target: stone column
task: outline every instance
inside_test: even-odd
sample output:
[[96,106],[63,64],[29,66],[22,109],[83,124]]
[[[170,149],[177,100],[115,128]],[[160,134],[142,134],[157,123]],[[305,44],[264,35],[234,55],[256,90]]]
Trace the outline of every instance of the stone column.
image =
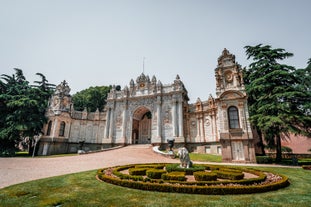
[[112,108],[110,111],[110,121],[109,134],[109,138],[112,139],[113,137],[114,122],[114,112]]
[[106,116],[106,120],[105,133],[105,138],[107,138],[108,140],[109,136],[110,122],[110,116],[111,110],[112,109],[108,108]]
[[157,98],[157,137],[160,141],[161,140],[161,136],[162,132],[161,134],[162,129],[161,122],[161,98],[159,95]]
[[173,137],[177,137],[178,136],[177,131],[178,130],[177,123],[177,119],[176,115],[177,115],[176,109],[177,111],[176,106],[176,101],[175,97],[173,97],[172,102],[172,119],[173,133]]
[[201,133],[202,141],[205,142],[206,141],[205,130],[205,126],[204,125],[205,121],[205,117],[203,112],[201,122]]
[[127,120],[127,106],[125,102],[125,104],[123,114],[122,130],[122,138],[124,139],[124,143],[126,143],[126,134]]
[[[58,119],[56,118],[54,122],[53,130],[52,135],[52,141],[54,139],[56,131],[58,127],[57,128],[58,123]],[[58,135],[57,136],[58,138]]]
[[198,114],[196,115],[197,121],[197,133],[196,140],[197,142],[201,142],[202,141],[201,138],[201,123],[200,118],[201,120],[200,114]]
[[183,103],[181,99],[178,104],[178,117],[179,129],[178,127],[179,131],[179,137],[182,138],[184,137],[183,124]]

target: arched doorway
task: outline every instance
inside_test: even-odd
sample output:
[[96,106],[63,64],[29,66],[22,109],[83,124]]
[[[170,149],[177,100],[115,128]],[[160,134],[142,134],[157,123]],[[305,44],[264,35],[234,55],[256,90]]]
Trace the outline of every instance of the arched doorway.
[[152,115],[149,109],[143,106],[136,109],[136,110],[133,114],[132,136],[132,143],[135,144],[147,144],[151,143],[151,131]]

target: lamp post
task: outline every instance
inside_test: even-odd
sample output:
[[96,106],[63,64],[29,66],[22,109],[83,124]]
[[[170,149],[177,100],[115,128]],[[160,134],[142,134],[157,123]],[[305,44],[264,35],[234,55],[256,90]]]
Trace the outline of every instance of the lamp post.
[[167,139],[168,145],[170,149],[169,150],[168,154],[173,155],[174,153],[172,149],[173,148],[175,139]]
[[43,134],[41,134],[34,136],[35,142],[35,143],[32,156],[33,158],[35,156],[36,146],[40,139],[41,139],[42,135]]

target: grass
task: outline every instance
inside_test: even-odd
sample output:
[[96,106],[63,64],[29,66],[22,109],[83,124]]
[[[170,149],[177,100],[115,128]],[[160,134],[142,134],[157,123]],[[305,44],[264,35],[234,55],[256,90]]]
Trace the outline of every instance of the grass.
[[194,153],[190,153],[190,159],[193,161],[211,162],[222,162],[222,157],[221,155],[205,154]]
[[272,206],[274,207],[311,206],[311,180],[310,171],[304,170],[300,168],[269,168],[257,167],[254,169],[267,170],[273,172],[282,174],[289,177],[291,182],[290,186],[286,188],[266,193],[246,195],[229,195],[225,196],[195,195],[168,193],[151,192],[125,188],[101,182],[95,179],[96,171],[90,171],[44,179],[11,186],[0,190],[0,207],[23,206],[23,207],[48,206],[60,206],[64,207],[69,206],[114,206],[131,207],[146,206],[150,207],[191,206],[249,206]]
[[[59,157],[72,156],[76,156],[79,154],[75,153],[70,153],[72,154],[67,153],[65,154],[61,154],[51,155],[45,156],[39,155],[41,156],[36,156],[34,157],[45,158]],[[32,158],[32,155],[29,155],[27,151],[19,151],[21,152],[16,152],[15,155],[15,157],[19,157]]]

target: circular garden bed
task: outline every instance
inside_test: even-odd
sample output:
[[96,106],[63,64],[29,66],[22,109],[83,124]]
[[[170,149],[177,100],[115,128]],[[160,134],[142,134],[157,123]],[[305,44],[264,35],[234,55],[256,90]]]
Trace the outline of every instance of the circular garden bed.
[[266,192],[286,187],[289,185],[289,180],[285,176],[269,172],[265,172],[248,168],[238,167],[198,164],[193,165],[191,168],[180,168],[178,164],[135,164],[106,168],[98,170],[97,177],[101,180],[105,182],[125,187],[151,191],[170,192],[181,193],[204,194],[214,195],[227,194],[246,194]]

